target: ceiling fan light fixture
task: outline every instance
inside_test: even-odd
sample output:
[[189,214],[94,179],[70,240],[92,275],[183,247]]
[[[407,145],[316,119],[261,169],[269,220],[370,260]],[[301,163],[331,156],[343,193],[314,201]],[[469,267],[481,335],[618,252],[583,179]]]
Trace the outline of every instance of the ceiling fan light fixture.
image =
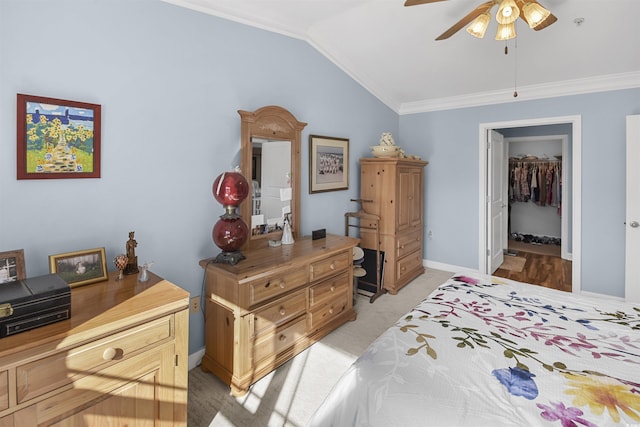
[[496,15],[496,19],[499,24],[510,24],[516,21],[520,14],[520,10],[516,4],[515,0],[501,0],[498,11]]
[[477,38],[483,38],[485,34],[491,20],[491,15],[489,12],[485,12],[474,19],[471,23],[466,29],[468,33]]
[[515,24],[511,23],[509,24],[499,24],[495,39],[501,41],[508,40],[516,37]]
[[546,9],[539,4],[534,2],[528,2],[523,6],[522,11],[523,14],[530,27],[530,28],[534,29],[543,22],[551,15],[550,11]]

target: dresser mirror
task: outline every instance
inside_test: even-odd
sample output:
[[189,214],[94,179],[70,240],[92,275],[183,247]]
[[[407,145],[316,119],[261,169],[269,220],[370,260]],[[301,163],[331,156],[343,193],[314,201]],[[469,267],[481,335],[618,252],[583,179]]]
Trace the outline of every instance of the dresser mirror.
[[276,106],[266,106],[253,112],[238,110],[241,117],[241,172],[250,184],[249,194],[240,207],[240,212],[250,231],[246,247],[265,246],[268,240],[281,240],[285,216],[289,220],[294,238],[299,237],[300,229],[301,131],[307,124],[300,122],[286,109]]

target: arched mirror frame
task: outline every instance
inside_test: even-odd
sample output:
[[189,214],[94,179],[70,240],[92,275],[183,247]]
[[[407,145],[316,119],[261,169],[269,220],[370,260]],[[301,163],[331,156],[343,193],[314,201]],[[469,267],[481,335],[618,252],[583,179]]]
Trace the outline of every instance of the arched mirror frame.
[[[252,178],[252,137],[290,141],[291,149],[291,187],[292,191],[291,210],[291,225],[294,238],[300,236],[300,209],[301,163],[301,137],[302,131],[307,124],[299,121],[287,110],[278,106],[265,106],[253,112],[240,110],[238,112],[241,117],[241,172],[250,183]],[[282,231],[259,235],[250,234],[245,247],[254,247],[266,245],[268,240],[281,240]],[[240,214],[251,229],[252,203],[252,196],[250,191],[248,196],[240,206]]]

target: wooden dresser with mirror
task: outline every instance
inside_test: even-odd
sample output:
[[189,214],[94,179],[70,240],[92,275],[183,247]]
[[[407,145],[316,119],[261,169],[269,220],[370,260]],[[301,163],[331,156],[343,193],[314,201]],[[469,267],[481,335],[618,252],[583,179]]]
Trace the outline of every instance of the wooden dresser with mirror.
[[[245,258],[235,265],[215,262],[215,258],[201,260],[200,264],[205,270],[205,341],[206,349],[200,367],[205,371],[212,372],[229,385],[234,395],[244,395],[251,385],[342,324],[357,317],[353,307],[353,248],[360,240],[346,236],[328,235],[324,238],[315,240],[300,236],[300,159],[301,131],[307,123],[299,122],[288,110],[275,106],[267,106],[253,112],[239,111],[242,119],[241,136],[241,169],[245,178],[257,181],[261,199],[260,207],[268,218],[258,218],[258,224],[249,225],[251,232],[247,244],[241,249]],[[285,212],[290,212],[294,243],[273,247],[269,245],[269,240],[280,241],[282,230],[260,227],[260,222],[271,224],[279,222]],[[245,221],[256,215],[255,191],[240,205],[241,215]],[[289,156],[279,155],[280,165],[269,162],[259,162],[258,157],[267,157],[266,151],[284,152],[287,146]],[[275,196],[277,207],[271,212],[265,204],[270,192]],[[290,188],[281,180],[269,180],[269,176],[280,178],[290,177]],[[290,191],[290,200],[283,200],[279,195],[281,191]]]

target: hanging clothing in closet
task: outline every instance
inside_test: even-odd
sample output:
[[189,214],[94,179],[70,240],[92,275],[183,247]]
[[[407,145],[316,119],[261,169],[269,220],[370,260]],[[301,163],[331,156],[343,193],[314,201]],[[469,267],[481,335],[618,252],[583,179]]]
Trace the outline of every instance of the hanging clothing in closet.
[[559,216],[561,213],[561,194],[562,188],[561,175],[561,161],[553,160],[534,160],[510,159],[509,164],[509,202],[533,202],[540,206],[546,206],[557,207]]

